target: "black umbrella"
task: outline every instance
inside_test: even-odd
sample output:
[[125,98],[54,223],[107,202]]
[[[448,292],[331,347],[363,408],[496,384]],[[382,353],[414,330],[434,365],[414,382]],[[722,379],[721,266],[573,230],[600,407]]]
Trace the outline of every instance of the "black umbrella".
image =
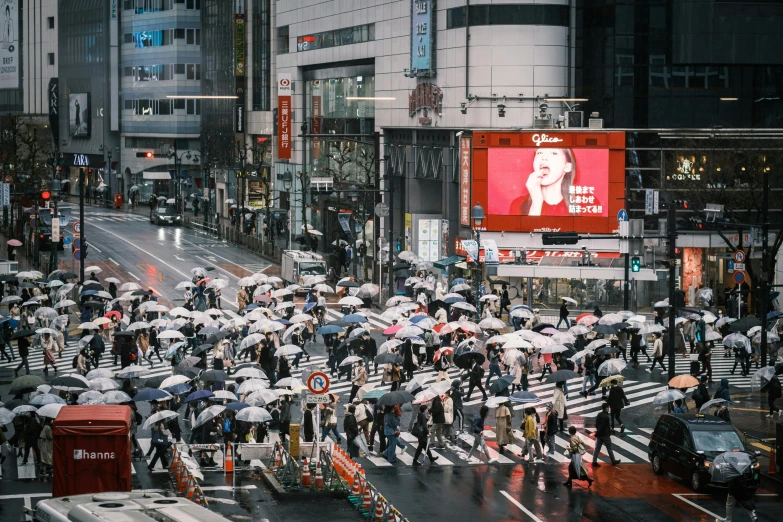
[[15,340],[20,338],[33,336],[36,332],[33,330],[28,329],[24,330],[21,330],[16,332],[12,335],[11,340]]
[[135,338],[135,336],[134,332],[126,331],[121,331],[113,334],[114,339],[115,338],[120,337]]
[[393,364],[395,363],[400,364],[402,361],[402,356],[392,353],[388,352],[380,355],[375,358],[375,364]]
[[550,375],[547,379],[547,383],[566,381],[571,379],[581,377],[576,372],[569,370],[558,370]]
[[15,282],[18,280],[17,279],[16,275],[11,274],[7,274],[5,275],[1,275],[0,278],[0,282]]
[[81,379],[77,378],[70,375],[63,375],[55,378],[51,383],[54,386],[63,386],[71,388],[80,388],[84,389],[90,387]]
[[485,360],[485,356],[478,352],[469,351],[461,354],[457,356],[454,360],[457,367],[463,369],[470,369],[473,365],[474,360],[479,364],[483,364]]
[[[21,393],[27,393],[33,391],[35,391],[38,386],[45,383],[45,380],[41,377],[37,375],[28,374],[16,378],[11,384],[11,388],[10,393],[13,395]],[[7,408],[10,405],[6,405]]]
[[174,374],[183,374],[192,368],[202,360],[199,357],[187,356],[175,367]]
[[511,384],[514,381],[515,377],[510,375],[507,375],[500,377],[495,381],[494,381],[489,389],[490,393],[496,394],[500,393],[508,388]]
[[593,329],[593,332],[600,334],[609,335],[613,335],[617,333],[617,329],[612,325],[600,324],[596,324]]
[[547,328],[555,328],[554,325],[547,323],[542,323],[532,328],[532,331],[539,333],[543,330]]
[[166,378],[170,377],[170,375],[161,375],[159,376],[151,377],[147,379],[144,383],[144,387],[149,388],[159,388],[162,383]]
[[81,305],[82,306],[87,308],[100,309],[104,309],[106,305],[106,303],[98,301],[88,301]]
[[736,332],[744,332],[754,327],[762,325],[759,319],[755,317],[751,316],[747,316],[733,322],[729,326],[729,331]]
[[214,348],[214,344],[202,344],[193,350],[192,355],[194,356],[198,356],[205,352]]
[[620,353],[621,350],[619,348],[612,346],[608,346],[598,349],[596,352],[597,355],[609,355],[617,353]]
[[400,405],[412,402],[414,400],[414,396],[410,393],[406,391],[395,391],[384,394],[379,400],[377,404],[381,406],[385,406]]
[[348,288],[360,287],[361,286],[358,282],[349,280],[338,283],[337,287],[338,286]]
[[592,308],[600,307],[601,305],[601,303],[597,301],[592,301],[584,305],[585,309]]
[[69,279],[74,279],[78,276],[76,274],[69,272],[62,272],[57,275],[57,278],[61,280],[65,281]]
[[20,289],[21,288],[36,288],[35,284],[28,282],[23,282],[19,284]]
[[[24,404],[24,402],[20,399],[14,399],[6,403],[4,407],[9,410],[12,410],[19,406],[25,405]],[[35,388],[33,388],[33,389],[29,391],[35,391]]]
[[509,282],[505,280],[496,279],[494,280],[490,279],[490,284],[493,285],[510,285],[510,282]]
[[225,381],[228,375],[222,370],[211,370],[205,372],[200,375],[200,380],[205,381],[213,382],[218,381]]
[[145,296],[152,295],[153,292],[150,290],[145,291],[143,290],[136,290],[138,291],[134,291],[131,295],[133,297],[140,297]]
[[397,271],[398,270],[408,270],[412,267],[409,263],[405,262],[398,262],[400,263],[395,263],[393,266],[393,270]]
[[210,335],[205,339],[204,344],[214,344],[230,335],[229,332],[223,331],[219,331]]
[[103,288],[100,282],[92,280],[88,280],[84,282],[82,286],[85,288],[93,289],[93,290],[98,288],[102,289]]

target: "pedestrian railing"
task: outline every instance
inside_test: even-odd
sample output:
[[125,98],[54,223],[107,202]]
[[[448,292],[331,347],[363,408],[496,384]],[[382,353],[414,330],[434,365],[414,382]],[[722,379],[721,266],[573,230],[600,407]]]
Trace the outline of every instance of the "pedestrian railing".
[[208,506],[207,500],[197,480],[205,480],[196,461],[191,458],[188,454],[180,450],[179,446],[176,443],[172,448],[172,461],[169,471],[173,484],[173,489],[177,495],[181,495],[199,505]]
[[363,472],[357,472],[354,477],[351,491],[348,497],[349,501],[355,506],[359,513],[372,522],[407,522],[406,518],[380,493],[376,487],[367,480]]
[[185,226],[201,230],[205,232],[213,234],[217,234],[218,230],[218,225],[214,225],[201,219],[195,217],[191,217],[185,216]]

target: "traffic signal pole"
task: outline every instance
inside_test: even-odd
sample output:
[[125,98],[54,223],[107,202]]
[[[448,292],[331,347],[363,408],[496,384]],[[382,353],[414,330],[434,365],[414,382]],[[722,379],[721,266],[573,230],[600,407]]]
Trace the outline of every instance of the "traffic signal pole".
[[85,176],[85,169],[80,167],[79,184],[79,210],[80,232],[80,245],[82,250],[79,261],[80,269],[80,281],[84,283],[84,268],[85,270],[84,261],[84,247],[86,244],[84,232],[85,228],[84,223],[84,207],[85,209],[84,200]]
[[668,208],[667,219],[669,274],[668,274],[669,308],[667,336],[668,354],[668,380],[675,378],[675,367],[676,363],[675,342],[676,335],[675,331],[676,325],[676,240],[677,236],[676,227],[676,209],[674,205],[670,204]]

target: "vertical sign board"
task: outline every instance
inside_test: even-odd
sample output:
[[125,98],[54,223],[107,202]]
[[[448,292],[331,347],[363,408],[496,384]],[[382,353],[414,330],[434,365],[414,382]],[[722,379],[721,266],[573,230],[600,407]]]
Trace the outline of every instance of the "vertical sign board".
[[460,149],[459,147],[460,161],[460,225],[465,226],[470,226],[470,191],[471,169],[471,137],[460,137]]
[[[110,76],[109,80],[110,94],[109,100],[110,108],[109,114],[110,122],[110,129],[113,131],[119,131],[119,72],[120,68],[119,53],[119,19],[118,15],[119,7],[119,0],[110,0],[110,21],[109,28],[110,50]],[[109,166],[109,172],[112,166]]]
[[410,51],[411,65],[410,75],[414,77],[435,77],[435,36],[437,32],[435,25],[436,0],[411,0],[411,47]]
[[56,144],[60,142],[59,137],[59,81],[57,77],[52,77],[49,82],[48,87],[49,115],[49,123],[53,138],[54,143]]
[[52,217],[51,234],[51,243],[55,243],[59,242],[60,228],[60,217]]
[[19,9],[18,0],[4,0],[0,8],[0,13],[2,36],[0,40],[0,89],[15,89],[19,88],[19,78],[20,74],[19,59]]
[[291,137],[291,112],[292,86],[291,75],[288,73],[280,73],[278,77],[278,159],[291,159],[292,148]]
[[0,206],[5,207],[10,207],[10,184],[6,183],[0,183]]
[[[312,123],[311,134],[316,135],[321,134],[322,106],[322,95],[321,80],[312,80],[312,87],[311,103],[312,111]],[[314,138],[312,141],[312,160],[314,161],[320,158],[320,147],[321,143],[319,138]]]
[[246,60],[245,51],[245,21],[244,14],[235,14],[235,37],[234,41],[235,47],[235,77],[245,77],[245,71]]

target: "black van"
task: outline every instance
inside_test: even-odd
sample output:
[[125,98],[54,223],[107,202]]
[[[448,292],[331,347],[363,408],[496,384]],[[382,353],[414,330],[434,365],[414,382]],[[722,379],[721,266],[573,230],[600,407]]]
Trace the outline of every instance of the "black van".
[[753,464],[748,473],[746,484],[755,491],[759,484],[759,464],[754,453],[747,451],[741,434],[729,423],[715,416],[698,414],[664,414],[660,418],[652,435],[648,450],[648,454],[653,470],[657,474],[668,472],[689,481],[693,491],[702,491],[710,481],[710,467],[713,459],[724,452],[738,451],[750,453]]

